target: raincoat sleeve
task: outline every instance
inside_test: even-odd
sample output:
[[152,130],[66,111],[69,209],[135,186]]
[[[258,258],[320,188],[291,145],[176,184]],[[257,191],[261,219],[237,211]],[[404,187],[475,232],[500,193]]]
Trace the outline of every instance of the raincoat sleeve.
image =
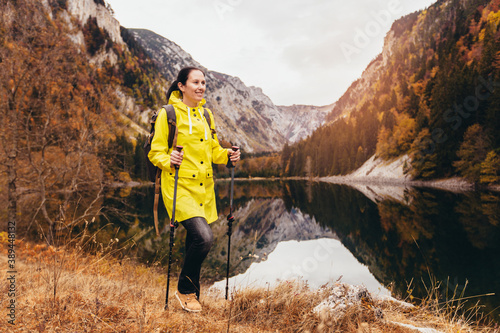
[[220,144],[216,133],[215,130],[214,118],[212,113],[211,110],[208,110],[210,118],[211,118],[211,128],[213,135],[213,139],[211,140],[212,150],[213,163],[218,164],[227,164],[229,158],[228,155],[228,149],[222,148]]
[[151,149],[148,155],[151,162],[156,166],[163,170],[170,169],[170,154],[168,144],[168,139],[169,129],[166,110],[162,108],[159,113],[155,125],[155,133],[151,145]]

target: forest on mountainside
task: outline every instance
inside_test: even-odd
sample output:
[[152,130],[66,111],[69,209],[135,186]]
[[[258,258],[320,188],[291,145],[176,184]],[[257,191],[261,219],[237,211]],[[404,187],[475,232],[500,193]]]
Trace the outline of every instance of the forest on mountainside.
[[[374,154],[387,160],[408,154],[412,161],[405,166],[405,171],[414,178],[427,179],[459,175],[474,183],[498,183],[500,179],[500,54],[500,0],[437,1],[426,10],[410,14],[396,21],[387,36],[385,48],[390,48],[386,63],[376,79],[369,82],[362,78],[353,83],[336,104],[332,114],[341,114],[346,105],[355,105],[353,111],[335,121],[330,117],[329,122],[316,130],[310,137],[296,144],[284,148],[282,156],[283,176],[306,175],[323,176],[349,173],[359,167]],[[354,100],[350,91],[362,84],[368,85],[362,98]],[[384,61],[381,53],[371,64]]]
[[[133,47],[133,42],[128,40],[126,31],[122,31],[123,38],[129,42],[130,48],[113,42],[105,29],[100,28],[91,16],[85,23],[65,15],[67,1],[50,1],[47,9],[42,2],[27,0],[1,1],[0,26],[0,111],[2,122],[0,129],[0,169],[1,201],[9,204],[1,212],[5,221],[18,221],[22,225],[37,228],[40,224],[54,229],[56,224],[67,221],[73,223],[94,217],[100,210],[104,187],[115,181],[125,181],[136,176],[134,166],[142,161],[138,152],[142,150],[130,136],[127,117],[120,112],[119,90],[144,107],[154,107],[162,94],[166,83],[139,47]],[[83,35],[83,44],[78,42],[78,35]],[[130,149],[135,152],[129,162]],[[111,52],[117,57],[108,57]],[[94,59],[104,59],[100,63]]]

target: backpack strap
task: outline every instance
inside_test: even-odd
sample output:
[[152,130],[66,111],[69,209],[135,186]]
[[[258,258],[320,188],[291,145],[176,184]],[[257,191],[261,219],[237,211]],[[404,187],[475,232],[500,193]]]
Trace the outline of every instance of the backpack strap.
[[157,236],[161,236],[160,235],[158,227],[158,212],[159,198],[161,186],[160,187],[161,174],[161,170],[159,167],[157,170],[155,184],[154,206],[153,208],[154,222],[154,223]]
[[215,136],[216,132],[214,128],[212,128],[211,123],[211,119],[210,115],[208,111],[208,109],[204,108],[204,116],[208,124],[211,131],[212,140],[213,138],[214,140],[214,134]]
[[169,132],[168,143],[169,148],[176,146],[178,132],[176,124],[176,115],[174,107],[172,104],[167,104],[169,105],[165,105],[162,107],[166,110],[169,128]]
[[[170,104],[162,106],[166,111],[169,129],[168,143],[169,149],[175,145],[176,145],[178,132],[176,124],[176,114],[173,105]],[[160,235],[158,227],[159,223],[158,218],[158,212],[159,198],[161,191],[161,169],[157,168],[156,176],[155,181],[155,186],[154,205],[153,210],[155,229],[158,237]],[[154,122],[156,119],[157,115],[154,116]]]

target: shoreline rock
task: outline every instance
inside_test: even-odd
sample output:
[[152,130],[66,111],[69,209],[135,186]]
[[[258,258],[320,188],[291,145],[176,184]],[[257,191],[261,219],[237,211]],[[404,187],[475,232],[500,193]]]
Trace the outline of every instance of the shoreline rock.
[[[418,187],[427,187],[440,189],[450,191],[457,193],[461,193],[478,189],[476,185],[462,178],[458,177],[430,180],[415,180],[405,173],[405,168],[408,164],[410,159],[408,155],[404,155],[398,158],[387,161],[383,160],[374,155],[369,159],[359,168],[348,175],[340,176],[333,176],[314,178],[321,181],[340,184],[370,186],[371,185],[381,187],[381,186]],[[500,191],[500,185],[491,185],[489,186],[481,186],[480,189]]]

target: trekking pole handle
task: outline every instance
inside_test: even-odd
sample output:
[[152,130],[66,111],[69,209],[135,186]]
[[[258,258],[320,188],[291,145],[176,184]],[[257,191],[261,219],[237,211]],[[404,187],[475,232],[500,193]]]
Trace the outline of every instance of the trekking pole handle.
[[[184,146],[177,145],[175,149],[180,153],[182,151],[183,147]],[[180,165],[174,164],[174,168],[177,169],[179,169]]]
[[[233,169],[234,169],[235,165],[233,163],[230,159],[229,157],[228,166],[229,167]],[[231,148],[233,152],[235,152],[239,150],[239,147],[237,146],[232,146]]]

